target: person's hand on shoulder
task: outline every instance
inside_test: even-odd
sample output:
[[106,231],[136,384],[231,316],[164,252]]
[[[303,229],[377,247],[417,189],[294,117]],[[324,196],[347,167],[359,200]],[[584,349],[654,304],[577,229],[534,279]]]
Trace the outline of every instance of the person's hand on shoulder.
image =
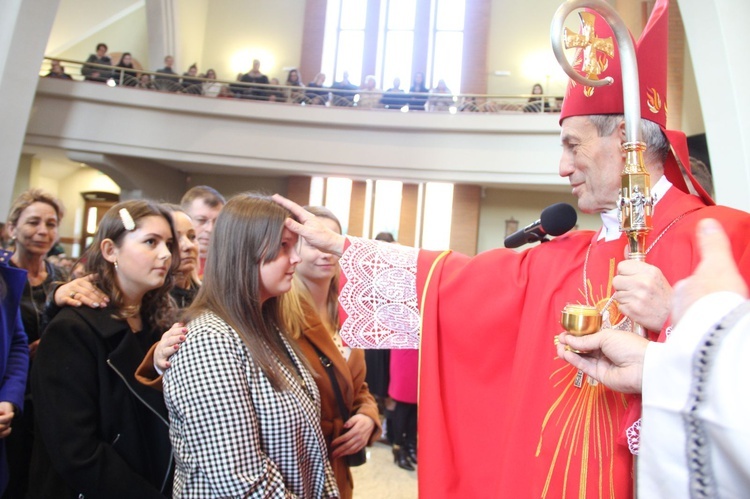
[[171,366],[169,360],[177,351],[186,338],[187,329],[184,324],[177,322],[170,329],[163,334],[161,339],[154,350],[154,366],[160,375]]
[[93,283],[95,276],[93,274],[75,279],[60,286],[54,291],[54,302],[56,306],[61,307],[66,306],[79,307],[83,305],[93,308],[106,307],[109,302],[109,298]]

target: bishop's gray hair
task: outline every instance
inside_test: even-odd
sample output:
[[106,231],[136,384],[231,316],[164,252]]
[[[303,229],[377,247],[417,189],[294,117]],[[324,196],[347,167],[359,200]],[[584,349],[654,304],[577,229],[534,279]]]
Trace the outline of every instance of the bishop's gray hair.
[[[641,130],[643,141],[646,143],[647,149],[645,154],[647,158],[657,163],[663,167],[665,161],[670,150],[670,145],[658,124],[645,119],[641,119]],[[596,128],[599,136],[607,136],[613,133],[620,123],[625,120],[623,115],[612,114],[614,115],[592,115],[588,116],[589,120]]]

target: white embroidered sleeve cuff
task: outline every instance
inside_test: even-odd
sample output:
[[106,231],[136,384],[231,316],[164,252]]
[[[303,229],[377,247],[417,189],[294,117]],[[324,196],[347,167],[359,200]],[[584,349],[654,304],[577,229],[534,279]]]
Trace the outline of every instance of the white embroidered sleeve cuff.
[[341,257],[340,265],[347,282],[341,290],[339,300],[342,308],[347,315],[340,332],[342,338],[351,348],[376,349],[417,349],[419,345],[420,318],[416,286],[418,249],[370,240],[349,237],[350,245]]

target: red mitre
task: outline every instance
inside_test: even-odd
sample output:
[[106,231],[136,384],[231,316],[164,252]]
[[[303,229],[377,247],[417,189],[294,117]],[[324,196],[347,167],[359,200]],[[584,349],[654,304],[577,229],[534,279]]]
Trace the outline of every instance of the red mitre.
[[[639,73],[641,117],[659,125],[670,143],[671,151],[664,165],[665,174],[671,183],[685,192],[689,192],[679,164],[682,165],[696,192],[709,205],[716,204],[691,174],[687,141],[683,132],[666,129],[667,111],[668,4],[670,0],[657,0],[648,23],[635,46]],[[589,79],[603,79],[610,75],[614,80],[614,84],[598,87],[588,87],[570,80],[561,111],[560,122],[571,116],[606,114],[624,114],[622,79],[619,51],[612,29],[600,15],[588,8],[580,13],[581,27],[578,35],[566,30],[567,47],[579,47],[573,67]]]

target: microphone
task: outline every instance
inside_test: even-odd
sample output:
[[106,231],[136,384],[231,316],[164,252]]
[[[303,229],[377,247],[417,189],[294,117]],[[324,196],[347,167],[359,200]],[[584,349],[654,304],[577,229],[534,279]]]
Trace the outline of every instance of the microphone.
[[504,242],[505,248],[517,248],[525,244],[538,241],[545,242],[547,235],[556,236],[562,235],[572,229],[575,225],[577,221],[577,214],[574,208],[570,204],[564,203],[557,203],[547,207],[542,211],[540,219],[525,227],[505,238]]

